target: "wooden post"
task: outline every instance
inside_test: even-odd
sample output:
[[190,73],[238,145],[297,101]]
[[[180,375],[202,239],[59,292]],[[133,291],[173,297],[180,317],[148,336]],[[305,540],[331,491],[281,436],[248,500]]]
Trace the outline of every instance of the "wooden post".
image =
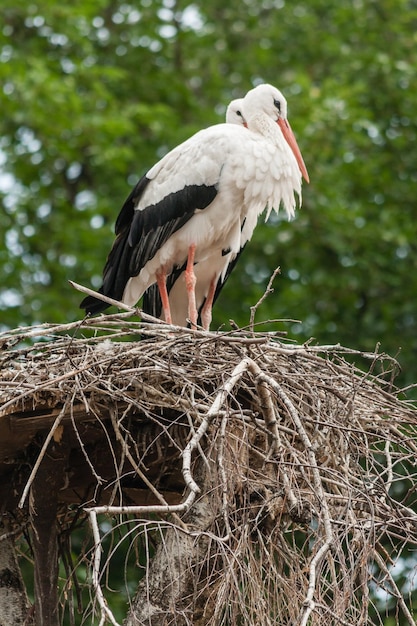
[[57,516],[58,504],[58,492],[64,483],[66,454],[62,445],[53,441],[49,446],[36,474],[31,490],[30,511],[34,557],[34,570],[35,622],[36,626],[59,626],[58,595],[58,564],[59,560]]

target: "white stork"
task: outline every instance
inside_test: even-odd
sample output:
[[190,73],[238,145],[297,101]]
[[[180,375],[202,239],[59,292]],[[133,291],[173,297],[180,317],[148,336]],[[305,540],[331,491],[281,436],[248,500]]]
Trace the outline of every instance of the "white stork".
[[[289,218],[293,216],[296,204],[295,194],[301,197],[301,176],[309,180],[304,162],[287,119],[287,103],[281,92],[271,85],[263,84],[249,91],[241,102],[241,113],[247,129],[240,122],[216,125],[200,131],[167,154],[140,179],[123,206],[116,222],[116,238],[104,268],[102,293],[133,307],[151,285],[157,284],[162,304],[163,315],[167,322],[186,325],[187,317],[195,328],[200,307],[204,327],[208,328],[211,318],[211,306],[242,248],[251,237],[259,215],[267,207],[267,218],[273,208],[277,211],[282,203]],[[176,301],[174,288],[182,274],[184,278],[188,300],[187,314],[172,315],[170,302]],[[80,305],[90,313],[99,312],[109,305],[88,296]]]
[[226,110],[226,123],[231,123],[244,126],[246,127],[247,125],[242,113],[243,103],[243,98],[239,98],[241,99],[236,99],[230,102]]
[[[216,254],[212,257],[209,257],[194,266],[194,272],[196,276],[196,302],[200,303],[201,322],[205,328],[209,328],[211,320],[211,307],[225,281],[218,281],[217,286],[212,298],[207,300],[207,280],[205,275],[213,269],[215,265],[221,264],[219,271],[221,271],[224,260],[221,254]],[[169,306],[173,323],[183,325],[188,315],[188,298],[185,280],[184,268],[174,270],[167,279],[167,289],[169,296]],[[159,290],[157,284],[153,284],[144,294],[142,307],[145,312],[154,316],[164,318]],[[243,97],[230,102],[226,110],[225,122],[242,126],[247,126],[242,114]],[[233,267],[229,264],[228,268]]]

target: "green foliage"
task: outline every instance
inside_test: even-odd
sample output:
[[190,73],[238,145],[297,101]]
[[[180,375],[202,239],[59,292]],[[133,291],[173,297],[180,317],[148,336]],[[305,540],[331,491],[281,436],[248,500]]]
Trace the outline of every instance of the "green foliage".
[[70,321],[80,316],[80,296],[67,285],[68,278],[98,288],[104,262],[113,240],[112,228],[119,210],[133,183],[165,152],[203,126],[222,121],[226,104],[261,80],[276,84],[288,98],[291,121],[309,171],[312,184],[304,188],[303,206],[290,225],[280,218],[259,226],[218,301],[213,326],[227,325],[230,317],[243,326],[249,319],[249,307],[259,299],[275,267],[281,266],[274,293],[260,307],[256,321],[278,318],[301,320],[283,326],[299,342],[314,336],[320,343],[339,342],[360,349],[372,349],[379,341],[383,350],[401,356],[403,385],[415,383],[417,271],[416,236],[417,91],[414,87],[417,62],[417,5],[415,0],[307,0],[220,1],[142,0],[131,4],[117,0],[74,0],[70,2],[15,0],[3,9],[0,36],[0,194],[3,206],[0,216],[0,328],[23,324]]
[[417,349],[415,300],[417,291],[414,217],[417,151],[416,132],[417,93],[412,88],[416,62],[417,5],[411,0],[391,0],[344,3],[315,0],[293,3],[263,1],[194,3],[144,0],[131,5],[120,1],[94,0],[64,4],[47,0],[34,4],[18,0],[5,9],[0,41],[0,120],[3,210],[0,215],[1,323],[4,327],[41,321],[60,322],[79,317],[79,296],[67,285],[68,278],[97,288],[105,258],[113,240],[112,225],[134,181],[168,149],[202,127],[222,120],[227,101],[246,92],[256,81],[269,81],[280,87],[288,97],[291,120],[309,170],[312,184],[304,190],[303,206],[292,224],[278,221],[259,226],[223,293],[215,312],[215,325],[225,324],[230,317],[240,324],[248,323],[249,307],[258,301],[275,266],[281,267],[274,294],[261,306],[257,319],[296,318],[303,323],[285,325],[291,336],[301,341],[313,336],[320,342],[339,342],[370,350],[380,341],[384,350],[399,355],[405,371],[402,382],[411,384],[416,378],[413,352]]

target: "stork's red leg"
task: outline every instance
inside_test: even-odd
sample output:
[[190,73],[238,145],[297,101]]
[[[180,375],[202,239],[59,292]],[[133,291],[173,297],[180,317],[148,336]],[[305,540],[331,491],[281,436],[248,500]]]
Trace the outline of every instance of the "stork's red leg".
[[157,279],[157,283],[161,299],[163,312],[164,312],[164,317],[167,324],[172,324],[172,319],[170,309],[169,299],[166,284],[166,272],[163,270],[162,270],[156,274]]
[[196,246],[194,243],[189,246],[187,264],[185,272],[185,279],[188,297],[188,313],[192,328],[196,328],[197,324],[197,317],[198,315],[196,306],[196,302],[195,289],[196,279],[194,271],[194,262]]
[[206,299],[201,311],[201,318],[203,327],[205,330],[209,330],[212,317],[212,309],[213,301],[216,289],[217,281],[214,279],[212,279]]

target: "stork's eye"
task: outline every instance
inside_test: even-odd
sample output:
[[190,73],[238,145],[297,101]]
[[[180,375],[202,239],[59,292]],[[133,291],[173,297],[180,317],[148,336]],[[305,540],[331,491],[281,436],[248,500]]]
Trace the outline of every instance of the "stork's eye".
[[274,105],[277,109],[280,114],[281,111],[281,103],[278,99],[274,99]]

